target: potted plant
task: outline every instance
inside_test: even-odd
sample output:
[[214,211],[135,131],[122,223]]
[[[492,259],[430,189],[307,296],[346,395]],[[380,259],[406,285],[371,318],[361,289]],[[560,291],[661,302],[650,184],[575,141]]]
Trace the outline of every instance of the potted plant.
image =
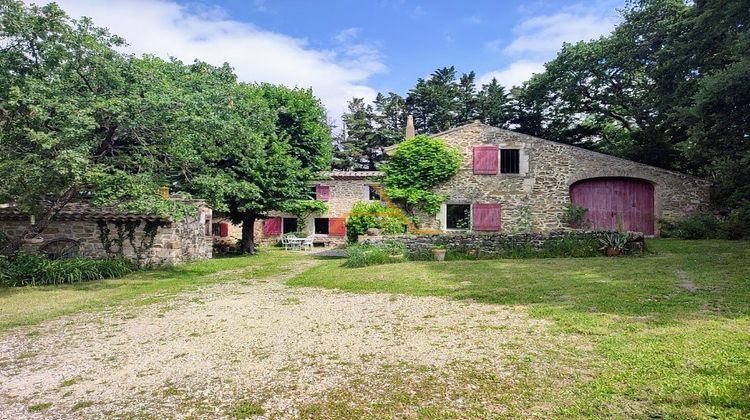
[[438,261],[444,261],[447,250],[445,244],[440,242],[436,242],[433,246],[431,250],[435,260]]
[[607,234],[599,240],[601,245],[600,249],[604,251],[606,255],[610,257],[617,256],[627,249],[628,235],[622,233],[616,232],[612,232],[614,233]]

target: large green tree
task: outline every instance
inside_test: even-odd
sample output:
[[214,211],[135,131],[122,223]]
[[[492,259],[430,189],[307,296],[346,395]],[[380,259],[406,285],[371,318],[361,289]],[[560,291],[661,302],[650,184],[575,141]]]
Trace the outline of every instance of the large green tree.
[[239,83],[229,64],[218,67],[199,62],[189,65],[148,56],[136,57],[119,54],[114,49],[125,41],[96,26],[88,19],[72,20],[56,5],[26,7],[18,1],[0,0],[0,179],[0,202],[11,202],[36,216],[36,224],[28,228],[26,234],[42,233],[53,217],[68,203],[85,195],[95,204],[118,204],[122,209],[162,213],[177,217],[190,209],[159,197],[158,188],[165,184],[207,199],[215,210],[229,214],[234,221],[243,223],[243,251],[253,252],[252,226],[256,219],[306,197],[307,183],[330,165],[331,141],[323,107],[309,90]]
[[18,1],[2,0],[0,6],[0,149],[0,201],[13,203],[36,217],[36,224],[30,224],[23,236],[35,235],[44,231],[53,217],[72,200],[86,192],[98,204],[118,202],[132,210],[170,211],[169,204],[157,196],[158,186],[164,182],[158,173],[167,143],[168,118],[162,118],[171,105],[162,94],[159,82],[164,78],[144,61],[121,56],[113,48],[124,44],[123,40],[94,25],[89,19],[72,20],[55,4],[27,7]]

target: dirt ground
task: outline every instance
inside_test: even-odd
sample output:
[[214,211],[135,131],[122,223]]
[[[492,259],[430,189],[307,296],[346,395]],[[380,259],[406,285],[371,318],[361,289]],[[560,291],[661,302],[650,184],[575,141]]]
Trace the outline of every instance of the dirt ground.
[[[413,297],[385,294],[353,294],[321,289],[288,287],[283,282],[315,262],[310,261],[293,268],[287,275],[261,280],[250,279],[208,287],[163,302],[141,306],[132,305],[60,318],[34,327],[17,328],[0,335],[0,418],[209,418],[257,416],[270,418],[335,417],[350,411],[353,417],[382,415],[418,416],[426,406],[460,413],[480,406],[483,413],[502,415],[514,409],[512,400],[492,397],[499,388],[513,393],[521,381],[529,380],[529,372],[521,372],[524,358],[531,358],[535,385],[544,380],[549,389],[578,377],[559,361],[574,354],[559,354],[565,347],[585,352],[585,345],[565,342],[562,336],[550,332],[548,322],[527,318],[524,309],[428,297]],[[524,404],[520,413],[532,414],[545,408]],[[399,398],[406,398],[405,403],[391,403]],[[495,388],[486,393],[489,381]],[[486,400],[471,400],[474,394]]]

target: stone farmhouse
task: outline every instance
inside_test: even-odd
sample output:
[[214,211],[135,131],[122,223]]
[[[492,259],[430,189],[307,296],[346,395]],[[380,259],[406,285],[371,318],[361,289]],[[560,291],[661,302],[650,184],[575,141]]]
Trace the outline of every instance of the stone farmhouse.
[[[423,217],[423,227],[446,231],[515,232],[526,230],[542,232],[564,228],[562,220],[568,204],[573,202],[586,208],[586,228],[597,230],[622,229],[655,236],[658,232],[659,220],[680,218],[708,208],[710,182],[706,180],[592,151],[474,122],[434,135],[459,152],[462,158],[460,170],[452,179],[436,188],[436,192],[447,196],[437,216]],[[330,207],[328,213],[311,215],[302,222],[292,215],[276,213],[256,224],[256,237],[263,242],[275,241],[283,234],[293,232],[313,233],[318,243],[339,243],[345,241],[345,223],[348,213],[356,202],[380,199],[374,186],[382,174],[378,172],[330,172],[315,185],[315,199],[326,201]],[[387,150],[390,154],[398,145]]]

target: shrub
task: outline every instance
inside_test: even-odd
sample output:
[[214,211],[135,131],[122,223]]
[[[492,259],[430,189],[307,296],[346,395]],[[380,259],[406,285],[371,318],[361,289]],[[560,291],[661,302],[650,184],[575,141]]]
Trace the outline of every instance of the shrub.
[[720,220],[710,214],[702,213],[690,217],[675,221],[665,220],[661,220],[660,236],[667,238],[692,239],[706,239],[721,238],[723,235],[720,230]]
[[735,209],[729,214],[726,219],[721,222],[720,227],[721,234],[728,239],[736,240],[741,239],[750,239],[750,207],[745,207],[747,208]]
[[457,151],[447,146],[443,141],[424,135],[420,135],[401,143],[390,158],[388,163],[383,166],[385,191],[389,198],[409,207],[417,207],[430,214],[436,214],[445,198],[431,191],[433,187],[448,180],[458,172],[460,164],[460,156]]
[[571,227],[575,228],[579,228],[584,227],[585,223],[585,217],[588,209],[575,203],[570,202],[566,204],[565,212],[561,220],[561,222]]
[[0,259],[0,280],[3,286],[15,287],[20,286],[31,286],[67,284],[106,278],[114,278],[122,276],[132,271],[131,263],[125,260],[107,259],[100,260],[81,258],[54,260],[50,260],[42,256],[21,252],[13,258],[4,257]]
[[346,224],[347,237],[349,242],[353,243],[357,242],[358,236],[366,234],[367,230],[371,228],[377,228],[384,234],[398,234],[403,233],[406,225],[404,221],[399,217],[397,211],[379,202],[358,202],[353,207]]
[[363,267],[373,265],[401,262],[407,259],[408,251],[404,245],[393,242],[375,245],[371,244],[352,244],[347,247],[348,258],[345,264],[348,267]]

